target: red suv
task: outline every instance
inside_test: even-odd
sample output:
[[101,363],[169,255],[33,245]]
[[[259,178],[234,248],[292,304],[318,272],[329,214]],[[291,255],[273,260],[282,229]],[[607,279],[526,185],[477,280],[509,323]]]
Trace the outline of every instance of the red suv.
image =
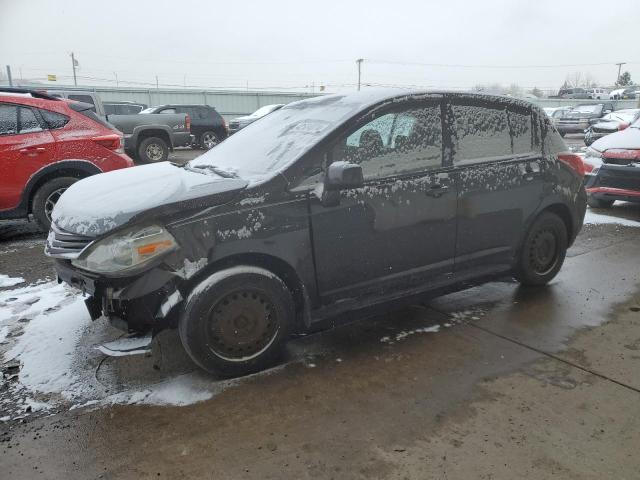
[[82,178],[103,172],[134,166],[133,162],[124,152],[122,134],[92,112],[93,105],[59,99],[36,91],[0,87],[0,219],[25,218],[31,213],[44,229],[48,229],[51,221],[50,217],[53,207],[60,196],[70,185]]

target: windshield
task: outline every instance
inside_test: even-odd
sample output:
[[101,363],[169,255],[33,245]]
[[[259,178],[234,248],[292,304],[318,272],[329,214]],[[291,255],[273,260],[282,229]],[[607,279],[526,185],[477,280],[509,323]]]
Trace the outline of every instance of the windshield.
[[258,181],[281,171],[302,155],[344,121],[354,115],[368,103],[369,97],[363,94],[349,96],[337,95],[318,97],[289,104],[269,115],[259,122],[249,125],[200,157],[188,163],[191,168],[215,168],[232,172],[241,177]]
[[254,117],[261,117],[266,115],[270,113],[279,107],[279,105],[267,105],[260,108],[254,112],[249,116]]

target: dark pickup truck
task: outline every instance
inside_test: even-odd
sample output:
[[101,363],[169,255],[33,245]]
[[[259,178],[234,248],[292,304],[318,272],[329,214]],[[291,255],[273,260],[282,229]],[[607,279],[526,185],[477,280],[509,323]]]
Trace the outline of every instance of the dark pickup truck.
[[584,133],[586,129],[590,127],[590,121],[594,119],[600,118],[614,110],[612,103],[602,103],[598,104],[585,104],[576,106],[570,110],[555,123],[558,131],[563,137],[568,133]]
[[96,93],[87,91],[65,90],[52,91],[47,92],[52,95],[93,105],[93,112],[102,119],[108,122],[124,134],[125,144],[125,149],[130,156],[142,163],[151,163],[168,160],[169,151],[175,147],[188,146],[193,143],[193,137],[190,132],[191,122],[190,116],[184,113],[164,114],[148,114],[110,115],[106,113],[103,102]]

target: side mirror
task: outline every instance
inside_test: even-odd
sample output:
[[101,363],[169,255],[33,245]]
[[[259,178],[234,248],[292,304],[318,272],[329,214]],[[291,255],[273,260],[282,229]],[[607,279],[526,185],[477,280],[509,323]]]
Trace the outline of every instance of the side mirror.
[[326,178],[325,176],[325,190],[336,191],[351,188],[357,188],[363,186],[364,182],[362,167],[359,165],[343,161],[339,161],[329,165]]

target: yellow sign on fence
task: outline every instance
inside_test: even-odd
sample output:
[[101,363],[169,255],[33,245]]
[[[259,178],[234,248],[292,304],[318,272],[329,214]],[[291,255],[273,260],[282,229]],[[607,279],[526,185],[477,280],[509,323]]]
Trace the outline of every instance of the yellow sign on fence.
[[47,77],[48,81],[57,81],[57,76],[54,74],[48,74]]

